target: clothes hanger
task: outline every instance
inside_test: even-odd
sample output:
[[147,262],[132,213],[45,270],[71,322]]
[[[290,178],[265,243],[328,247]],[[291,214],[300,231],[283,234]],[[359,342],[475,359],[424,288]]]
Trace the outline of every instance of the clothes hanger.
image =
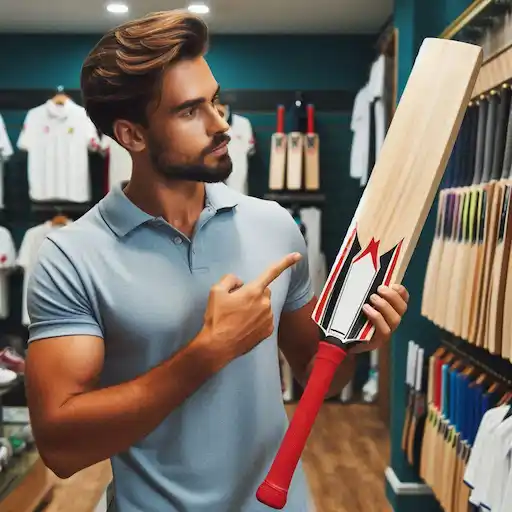
[[54,226],[67,224],[69,220],[68,217],[63,214],[60,210],[60,208],[56,208],[57,212],[56,214],[51,220],[52,225]]
[[57,93],[53,96],[52,101],[57,105],[61,106],[65,104],[65,102],[70,98],[64,93],[64,89],[62,85],[57,86]]

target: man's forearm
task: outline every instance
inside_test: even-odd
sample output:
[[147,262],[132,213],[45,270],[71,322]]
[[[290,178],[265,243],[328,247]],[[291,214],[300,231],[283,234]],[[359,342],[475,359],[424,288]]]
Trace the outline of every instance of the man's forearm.
[[125,450],[155,429],[163,420],[210,377],[224,366],[226,362],[215,356],[207,348],[210,344],[206,334],[201,333],[186,347],[177,353],[173,357],[134,380],[110,387],[91,391],[73,397],[66,401],[46,424],[46,428],[38,440],[42,457],[50,468],[60,476],[65,478],[84,468],[103,460]]

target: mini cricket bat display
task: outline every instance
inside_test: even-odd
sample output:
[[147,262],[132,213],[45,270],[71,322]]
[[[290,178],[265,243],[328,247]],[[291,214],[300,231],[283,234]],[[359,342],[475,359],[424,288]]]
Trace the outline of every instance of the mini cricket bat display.
[[284,129],[284,118],[285,110],[283,105],[279,105],[277,109],[277,125],[276,132],[272,135],[271,142],[270,168],[269,171],[269,188],[272,190],[283,190],[285,183],[286,157],[287,138]]
[[292,114],[292,131],[288,133],[287,148],[287,171],[286,175],[287,183],[287,189],[292,190],[300,190],[302,187],[302,181],[304,157],[304,135],[300,130],[302,104],[298,105],[297,104],[293,107]]
[[310,104],[307,107],[307,132],[304,138],[305,160],[305,186],[306,190],[317,190],[320,188],[319,173],[319,137],[314,128],[314,105]]
[[374,328],[361,309],[380,284],[389,285],[401,282],[439,185],[468,105],[482,61],[481,47],[455,41],[430,38],[423,41],[374,168],[312,316],[325,335],[325,341],[321,342],[309,380],[267,477],[257,490],[257,500],[279,510],[286,504],[288,491],[293,475],[316,417],[332,381],[336,369],[353,347],[371,339]]

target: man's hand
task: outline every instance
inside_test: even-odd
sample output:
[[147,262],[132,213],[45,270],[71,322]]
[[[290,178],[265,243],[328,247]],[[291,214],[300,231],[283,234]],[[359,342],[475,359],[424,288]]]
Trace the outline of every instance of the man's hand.
[[274,317],[271,306],[271,294],[269,286],[276,279],[287,269],[299,261],[301,257],[300,253],[291,253],[278,262],[272,265],[261,275],[257,279],[245,284],[236,276],[228,275],[221,279],[211,290],[205,316],[204,329],[208,334],[207,338],[212,341],[210,349],[225,361],[229,361],[248,352],[263,340],[270,336],[274,329]]
[[388,342],[392,334],[400,324],[401,320],[407,309],[409,299],[409,295],[406,289],[403,285],[392,285],[391,287],[381,286],[377,289],[378,293],[370,297],[370,304],[365,304],[363,311],[376,329],[369,343],[361,343],[351,349],[351,353],[358,353],[370,351],[380,348],[384,343]]

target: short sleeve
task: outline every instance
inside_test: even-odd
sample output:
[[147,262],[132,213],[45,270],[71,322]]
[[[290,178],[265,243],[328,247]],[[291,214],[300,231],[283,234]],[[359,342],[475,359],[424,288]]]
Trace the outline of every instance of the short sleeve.
[[306,242],[296,222],[286,209],[279,207],[283,209],[286,219],[290,242],[288,253],[295,252],[299,252],[302,256],[301,260],[291,267],[291,275],[289,287],[283,310],[285,312],[293,311],[302,307],[306,304],[313,298],[314,294],[309,268],[308,256]]
[[30,320],[29,331],[29,343],[43,338],[76,335],[87,335],[103,337],[102,329],[94,313],[92,304],[87,294],[82,280],[75,266],[72,262],[51,239],[46,238],[40,248],[37,261],[32,271],[28,282],[27,299],[27,307]]
[[4,120],[0,114],[0,156],[4,159],[9,158],[13,153],[13,149],[9,138]]
[[17,141],[17,145],[18,149],[26,151],[30,151],[34,144],[35,135],[36,129],[34,115],[34,111],[29,111],[25,117],[19,136]]
[[7,229],[2,227],[0,230],[0,269],[7,269],[13,267],[15,263],[16,258],[14,242],[11,233]]

